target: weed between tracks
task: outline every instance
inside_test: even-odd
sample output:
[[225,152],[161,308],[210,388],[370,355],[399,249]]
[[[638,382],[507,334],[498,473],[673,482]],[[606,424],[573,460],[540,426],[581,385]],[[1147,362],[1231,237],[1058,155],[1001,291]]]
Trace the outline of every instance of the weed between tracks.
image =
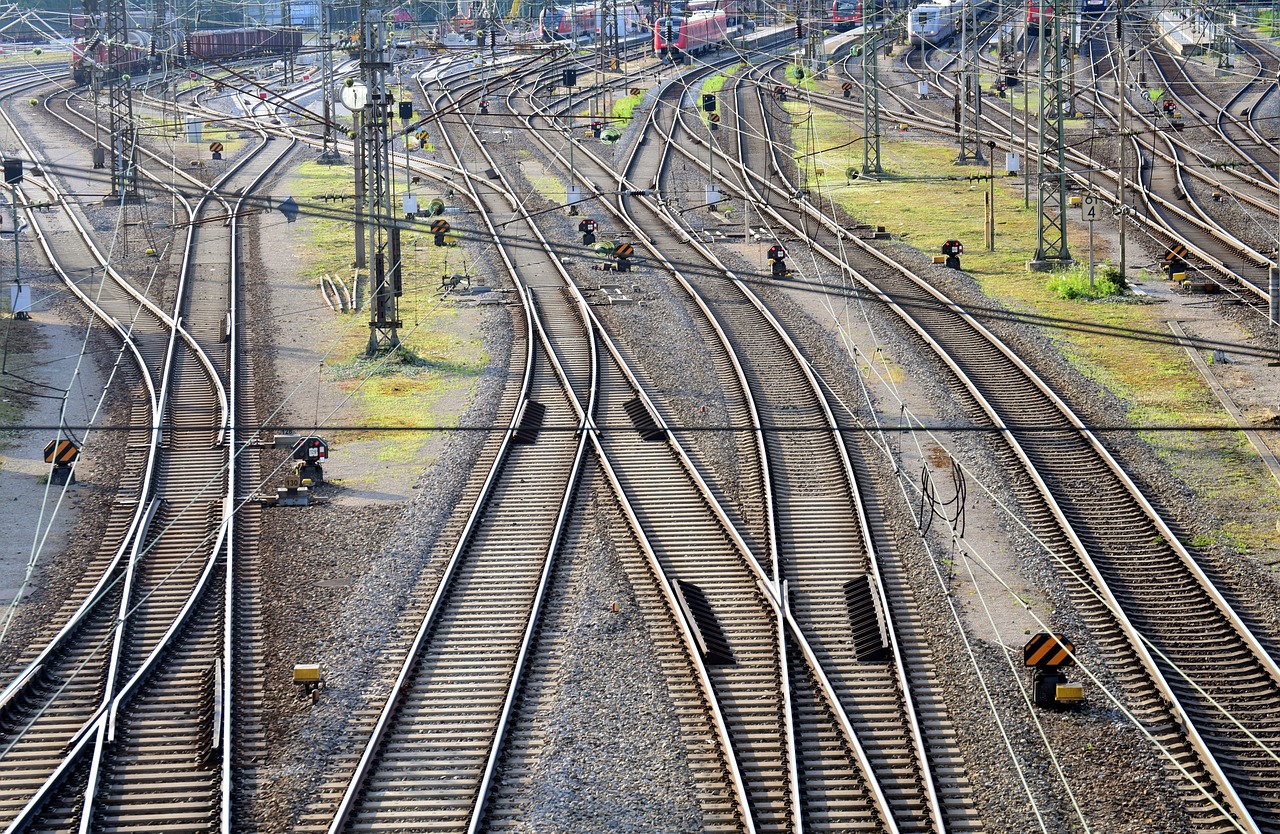
[[[988,179],[993,166],[956,166],[957,147],[910,132],[894,132],[882,138],[881,158],[886,177],[880,182],[848,178],[845,171],[862,168],[863,144],[860,116],[847,117],[795,101],[788,103],[796,159],[815,202],[835,201],[863,222],[884,226],[897,238],[933,255],[946,239],[960,239],[966,246],[961,265],[991,300],[998,316],[1009,310],[1035,320],[1073,366],[1127,403],[1132,428],[1203,498],[1213,503],[1224,522],[1207,537],[1238,553],[1276,547],[1275,517],[1280,513],[1280,492],[1241,433],[1141,431],[1145,428],[1194,427],[1231,422],[1180,346],[1169,343],[1165,309],[1131,296],[1094,297],[1080,290],[1080,272],[1057,276],[1029,272],[1025,267],[1036,247],[1036,192],[1031,192],[1031,208],[1025,207],[1022,180],[1000,176],[1004,155],[997,150],[994,182]],[[996,225],[995,252],[985,252],[985,198],[993,184]],[[1067,241],[1073,257],[1088,262],[1088,230],[1071,224]],[[1098,275],[1105,276],[1105,242],[1098,240]],[[1087,291],[1087,262],[1082,283]]]
[[[383,458],[413,456],[430,433],[402,431],[415,426],[454,426],[465,405],[466,394],[489,362],[479,332],[480,314],[474,309],[457,307],[441,295],[441,276],[469,272],[461,247],[435,247],[430,232],[402,232],[401,248],[404,259],[403,295],[399,301],[401,351],[389,358],[376,361],[363,358],[369,334],[367,308],[333,315],[332,327],[317,339],[317,352],[329,354],[322,372],[342,391],[349,394],[358,416],[340,422],[369,427],[336,439],[371,438],[395,429],[395,443],[384,445]],[[351,288],[353,273],[354,233],[351,221],[352,200],[321,201],[321,195],[350,195],[353,190],[351,165],[324,166],[308,162],[298,167],[290,187],[302,210],[297,229],[304,238],[299,274],[309,283],[318,285],[322,274],[337,277]],[[415,188],[421,202],[442,196],[438,188],[425,183]],[[471,224],[463,216],[448,215],[455,228]],[[473,284],[484,283],[471,269]],[[316,304],[322,303],[317,289]]]

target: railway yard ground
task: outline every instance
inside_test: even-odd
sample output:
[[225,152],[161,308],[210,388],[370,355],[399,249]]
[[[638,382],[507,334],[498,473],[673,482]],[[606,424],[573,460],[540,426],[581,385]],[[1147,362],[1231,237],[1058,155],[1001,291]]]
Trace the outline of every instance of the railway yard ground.
[[[348,230],[315,206],[352,169],[315,165],[315,149],[300,146],[258,191],[269,196],[242,245],[248,281],[246,334],[257,412],[276,432],[320,430],[332,447],[308,507],[264,506],[280,475],[265,478],[259,545],[262,649],[253,688],[261,704],[254,758],[239,770],[243,830],[320,832],[327,826],[483,482],[490,441],[523,377],[521,301],[494,246],[472,240],[438,250],[425,232],[404,243],[412,258],[403,305],[405,352],[395,361],[361,360],[369,313],[355,308]],[[764,302],[804,351],[838,407],[866,427],[867,467],[888,519],[968,774],[981,831],[1073,831],[1087,818],[1123,834],[1191,831],[1194,823],[1170,767],[1126,713],[1143,711],[1124,688],[1019,502],[1020,475],[1006,470],[994,433],[967,429],[971,419],[939,359],[837,270],[799,253],[806,241],[787,235],[793,274],[773,279],[763,253],[773,238],[751,239],[737,214],[698,209],[684,219]],[[886,162],[900,182],[843,184],[839,175],[808,181],[862,222],[887,227],[894,239],[873,244],[936,285],[1015,350],[1097,433],[1210,576],[1221,579],[1261,634],[1280,636],[1280,481],[1241,432],[1204,429],[1242,422],[1280,456],[1280,338],[1225,295],[1193,293],[1158,274],[1164,248],[1130,237],[1128,290],[1103,300],[1065,299],[1021,268],[1036,214],[1020,210],[1020,181],[1000,180],[996,254],[980,253],[983,184],[941,178],[953,145],[912,128],[886,140]],[[573,526],[552,569],[540,640],[554,662],[539,671],[513,711],[534,726],[529,768],[493,788],[519,832],[693,832],[708,825],[697,797],[701,755],[691,754],[663,655],[664,638],[648,607],[656,586],[605,470],[592,461],[570,506]],[[669,271],[643,255],[627,275],[596,270],[597,255],[575,245],[560,260],[587,293],[588,305],[690,435],[691,453],[722,496],[745,501],[748,461],[728,425],[731,408],[690,303],[675,290]],[[5,374],[60,389],[79,360],[77,387],[66,400],[0,395],[0,420],[15,425],[83,424],[100,405],[111,421],[128,421],[128,392],[111,374],[117,351],[98,327],[81,357],[85,315],[40,271],[31,320],[5,319]],[[85,459],[44,551],[0,648],[5,668],[44,630],[82,576],[114,495],[124,433]],[[48,512],[42,449],[49,432],[35,429],[0,436],[0,594],[17,592],[31,551],[31,519]],[[1021,649],[1029,634],[1049,630],[1076,635],[1087,704],[1075,711],[1032,710]],[[525,208],[562,241],[576,238],[579,218],[555,209],[557,161],[519,132],[500,143]],[[121,268],[158,277],[160,297],[181,259],[167,247],[181,235],[151,214],[147,242],[135,235],[117,256]],[[821,116],[807,135],[787,137],[798,157],[842,144]],[[40,149],[51,159],[78,160],[88,152],[71,134],[44,129]],[[316,697],[302,697],[290,676],[299,663],[320,663],[326,684]],[[933,263],[939,242],[964,238],[966,272]],[[1118,236],[1109,218],[1095,229],[1098,261],[1115,260]],[[217,172],[180,143],[166,150],[205,178]],[[667,176],[700,187],[706,172],[680,158]],[[293,194],[307,208],[294,224],[272,208]],[[285,452],[257,450],[262,471],[284,472]],[[1072,223],[1068,240],[1077,259],[1087,251],[1084,226]],[[628,133],[603,156],[620,165],[636,135]],[[96,205],[88,215],[105,230],[110,210]],[[18,114],[29,129],[42,123],[34,111]],[[1174,335],[1201,343],[1193,358]],[[855,162],[840,158],[825,165],[836,174]],[[456,227],[480,225],[468,215],[452,215]],[[912,200],[907,183],[926,180]]]
[[[481,433],[437,434],[428,442],[394,431],[353,434],[351,442],[335,442],[320,503],[307,509],[268,509],[265,548],[271,555],[268,620],[274,639],[264,684],[274,719],[269,722],[270,759],[259,770],[264,830],[288,831],[322,783],[316,761],[345,754],[350,719],[377,702],[378,656],[396,650],[396,614],[419,571],[430,571],[432,541],[446,526],[464,484]],[[669,751],[658,772],[675,771],[665,794],[639,790],[631,774],[655,768],[647,745],[619,749],[606,739],[623,734],[619,716],[633,709],[660,716],[664,708],[635,679],[653,681],[654,670],[645,666],[645,627],[630,613],[634,595],[615,557],[616,509],[593,500],[584,509],[592,520],[582,545],[562,567],[568,576],[559,614],[582,639],[565,639],[565,678],[557,687],[560,744],[542,765],[547,779],[530,801],[530,821],[562,819],[568,804],[581,819],[612,819],[616,830],[649,830],[655,819],[687,831],[687,810],[678,802],[679,756]],[[296,227],[271,219],[258,227],[253,245],[260,335],[272,344],[273,401],[287,404],[273,421],[282,426],[362,422],[360,401],[339,367],[354,354],[349,333],[363,333],[363,320],[328,307],[315,280],[306,280],[308,226],[325,220],[303,218]],[[994,672],[1004,664],[999,646],[1014,650],[1037,625],[1025,605],[1043,619],[1063,617],[1048,566],[1028,561],[1027,548],[1012,546],[1014,523],[992,501],[1005,498],[979,461],[965,461],[973,484],[963,514],[964,546],[981,560],[952,555],[946,590],[963,613],[980,662]],[[1133,465],[1168,485],[1172,466],[1194,495],[1201,484],[1205,514],[1185,520],[1194,534],[1212,539],[1219,559],[1239,559],[1231,544],[1248,545],[1241,571],[1271,574],[1280,552],[1266,528],[1280,523],[1275,488],[1255,458],[1243,449],[1229,462],[1216,455],[1164,453],[1132,437]],[[877,345],[876,324],[810,282],[765,282],[760,289],[839,361],[843,345],[861,346],[854,363],[888,424],[907,406],[924,422],[946,421],[945,397],[914,364],[911,347],[890,341],[868,356],[865,345]],[[431,409],[432,422],[484,424],[502,391],[506,373],[508,303],[479,305],[464,290],[442,298],[456,350],[432,358],[446,368],[474,364],[476,339],[489,359],[485,372],[461,374],[451,393]],[[1056,717],[1050,729],[1079,766],[1116,780],[1106,802],[1127,795],[1137,816],[1119,831],[1151,831],[1157,817],[1142,815],[1160,791],[1160,771],[1144,763],[1140,740],[1101,703],[1082,716]],[[1125,301],[1076,302],[1077,308],[1122,303],[1157,332],[1165,320],[1178,320],[1189,335],[1226,345],[1247,343],[1253,335],[1216,305],[1149,274]],[[30,365],[54,371],[78,351],[70,333],[78,323],[54,305],[10,326]],[[1280,371],[1250,357],[1231,358],[1229,349],[1206,369],[1259,424],[1266,424]],[[1088,373],[1108,379],[1127,370],[1123,346],[1079,368],[1061,353],[1071,337],[1009,321],[1003,325],[1043,351],[1040,361],[1089,390]],[[1026,305],[1026,293],[1000,298],[1001,274],[970,276],[924,265],[931,259],[889,244],[976,306]],[[684,337],[657,325],[649,309],[663,309],[661,284],[644,270],[633,278],[651,304],[616,310],[654,346]],[[904,470],[928,470],[941,481],[958,465],[951,452],[929,440],[917,443],[896,440]],[[299,698],[288,676],[294,662],[320,661],[328,671],[328,687],[318,703]],[[4,540],[19,545],[44,494],[37,488],[14,491]],[[25,472],[38,484],[40,432],[11,439],[3,466]],[[1201,390],[1193,408],[1214,411],[1207,387],[1189,358],[1175,372],[1184,376],[1182,387]],[[1097,417],[1121,420],[1136,405],[1100,388]],[[727,246],[747,273],[762,259],[759,244]],[[93,470],[82,470],[72,509],[92,506]],[[24,421],[42,422],[56,415],[56,402],[27,403]],[[474,284],[506,283],[477,251]],[[964,652],[940,609],[936,636],[960,656]],[[32,611],[40,610],[40,589],[58,585],[58,565],[38,581]],[[1245,480],[1228,512],[1219,483]],[[651,803],[646,825],[635,819],[637,796]],[[973,440],[953,436],[954,449],[981,454]],[[271,191],[293,193],[294,177],[285,173]],[[1114,234],[1098,236],[1100,257],[1114,246]],[[26,552],[17,551],[6,564],[24,565]],[[678,387],[679,361],[667,383]],[[662,722],[644,732],[661,735]],[[1012,688],[995,697],[1016,698]]]

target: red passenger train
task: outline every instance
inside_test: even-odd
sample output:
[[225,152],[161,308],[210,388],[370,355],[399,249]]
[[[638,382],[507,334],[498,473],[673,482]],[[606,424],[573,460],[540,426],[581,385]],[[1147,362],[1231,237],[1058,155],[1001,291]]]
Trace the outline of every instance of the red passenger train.
[[863,20],[862,0],[833,0],[831,8],[831,21],[834,28],[839,29],[850,28],[861,24]]
[[1029,0],[1026,21],[1026,29],[1028,33],[1038,33],[1042,22],[1046,25],[1052,25],[1054,7],[1050,0]]
[[654,46],[656,55],[676,62],[683,61],[689,56],[716,49],[727,40],[727,15],[722,11],[696,13],[689,17],[666,17],[658,19],[654,27],[655,33]]

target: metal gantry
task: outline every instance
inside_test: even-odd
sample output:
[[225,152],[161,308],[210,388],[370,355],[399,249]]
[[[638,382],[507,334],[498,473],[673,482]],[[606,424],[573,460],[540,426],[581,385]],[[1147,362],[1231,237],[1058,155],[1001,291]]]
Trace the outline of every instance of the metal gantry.
[[[127,202],[137,200],[136,155],[136,124],[134,119],[131,80],[127,71],[129,58],[129,18],[125,0],[110,0],[107,5],[100,30],[106,44],[106,63],[109,116],[109,147],[107,156],[110,161],[111,183],[110,198]],[[96,18],[97,3],[85,3],[86,13]]]
[[1051,18],[1047,20],[1041,15],[1039,23],[1039,69],[1041,93],[1040,121],[1038,147],[1040,162],[1039,187],[1039,210],[1037,224],[1038,241],[1032,264],[1033,269],[1054,269],[1068,266],[1071,262],[1066,236],[1066,181],[1064,127],[1064,111],[1068,104],[1064,95],[1064,83],[1066,55],[1061,36],[1062,0],[1053,0]]
[[867,176],[878,176],[882,174],[880,151],[880,118],[878,68],[878,53],[882,39],[878,34],[871,34],[864,44],[861,59],[862,68],[863,120],[863,154],[862,175]]
[[983,164],[984,160],[980,138],[981,134],[981,97],[979,88],[978,65],[979,46],[982,41],[977,35],[976,2],[965,0],[961,7],[961,43],[960,47],[961,71],[957,86],[957,102],[959,137],[960,146],[956,164]]
[[392,184],[390,153],[391,124],[393,101],[388,88],[388,78],[391,68],[382,10],[370,7],[366,2],[360,9],[360,69],[366,91],[361,129],[367,242],[370,282],[370,334],[366,354],[371,357],[399,347],[398,299],[401,293],[400,236],[392,206]]

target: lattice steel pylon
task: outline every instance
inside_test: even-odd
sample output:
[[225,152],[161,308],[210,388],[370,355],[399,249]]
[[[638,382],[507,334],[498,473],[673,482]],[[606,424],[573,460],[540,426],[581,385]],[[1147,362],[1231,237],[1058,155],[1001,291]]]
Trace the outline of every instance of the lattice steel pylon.
[[1037,223],[1038,244],[1031,265],[1031,269],[1046,270],[1062,268],[1072,264],[1066,237],[1066,181],[1064,127],[1064,110],[1068,105],[1063,92],[1067,55],[1063,47],[1060,28],[1064,3],[1060,0],[1053,0],[1053,11],[1050,23],[1041,18],[1039,38],[1039,66],[1041,98],[1038,151],[1040,156],[1039,175],[1039,211]]
[[106,54],[109,112],[109,147],[107,155],[110,161],[111,183],[110,199],[132,201],[137,199],[136,154],[136,124],[134,119],[129,60],[132,53],[129,47],[129,20],[125,0],[108,0],[101,29],[107,45]]
[[400,236],[392,206],[392,181],[390,163],[390,139],[393,101],[388,86],[391,63],[388,55],[386,30],[381,9],[370,8],[368,2],[360,5],[360,68],[367,95],[363,113],[361,136],[364,157],[363,178],[370,281],[370,335],[365,355],[372,357],[399,347],[398,299],[401,294]]
[[1214,3],[1211,7],[1211,18],[1213,29],[1211,50],[1218,55],[1218,68],[1228,69],[1233,67],[1232,53],[1233,49],[1233,40],[1230,34],[1230,16],[1222,3]]
[[618,26],[618,19],[619,9],[614,0],[603,0],[600,6],[601,12],[601,39],[597,47],[600,59],[600,68],[601,72],[616,71],[619,67],[619,57],[621,53]]
[[957,104],[959,109],[959,152],[956,164],[981,164],[985,162],[981,147],[981,110],[982,104],[979,86],[978,68],[979,48],[982,41],[977,35],[977,20],[974,0],[965,0],[961,6],[961,70],[958,82]]
[[878,53],[882,38],[877,34],[872,34],[865,40],[861,57],[862,71],[863,119],[863,154],[862,175],[867,176],[878,176],[883,173],[881,164],[879,87],[878,78]]
[[337,148],[334,132],[335,111],[333,97],[333,81],[334,77],[332,36],[330,24],[330,5],[328,0],[321,0],[319,8],[320,22],[320,52],[321,62],[323,141],[321,154],[318,161],[322,164],[337,164],[341,162],[341,156]]

